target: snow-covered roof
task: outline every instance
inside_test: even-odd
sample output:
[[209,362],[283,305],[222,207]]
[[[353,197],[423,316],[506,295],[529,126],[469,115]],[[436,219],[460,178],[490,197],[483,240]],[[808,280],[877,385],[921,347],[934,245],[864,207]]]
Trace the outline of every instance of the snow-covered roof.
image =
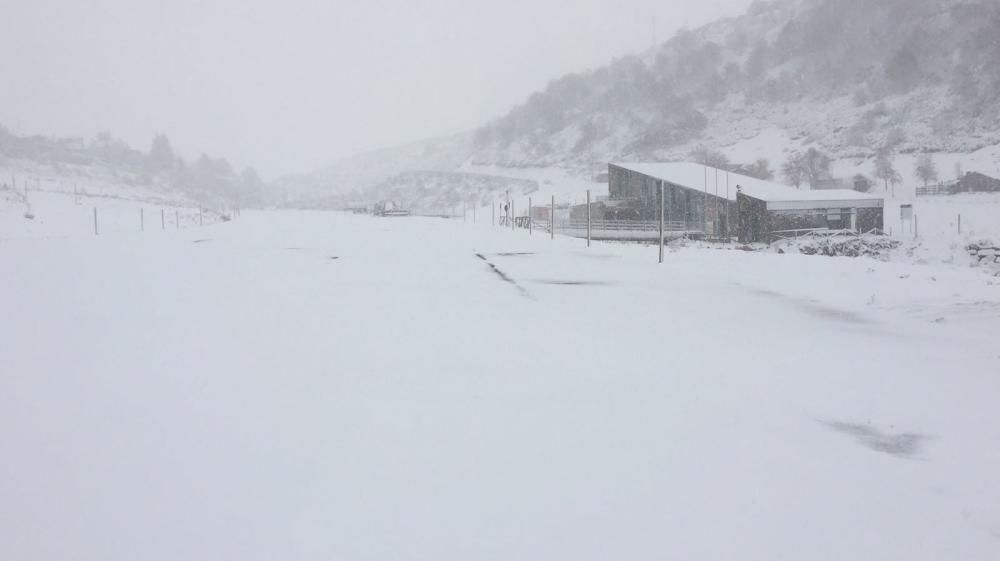
[[735,201],[738,187],[748,196],[768,202],[799,202],[808,203],[811,207],[823,202],[866,201],[865,206],[876,206],[881,197],[851,190],[804,190],[796,189],[770,181],[766,181],[690,162],[674,162],[670,163],[615,163],[611,165],[635,172],[679,186],[699,191],[707,190],[709,194]]

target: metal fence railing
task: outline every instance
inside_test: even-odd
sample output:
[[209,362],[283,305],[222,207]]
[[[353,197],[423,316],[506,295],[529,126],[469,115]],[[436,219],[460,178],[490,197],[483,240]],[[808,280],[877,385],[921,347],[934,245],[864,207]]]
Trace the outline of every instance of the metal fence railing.
[[[658,221],[603,220],[592,220],[589,225],[590,236],[594,239],[643,241],[657,239],[659,235],[660,225]],[[668,237],[693,236],[704,236],[704,228],[682,221],[664,221],[664,232]],[[588,222],[584,220],[572,220],[564,221],[556,220],[554,226],[556,233],[573,237],[586,238],[588,233]],[[536,220],[531,224],[534,228],[548,233],[552,232],[553,225],[550,221]]]
[[920,197],[923,196],[945,196],[954,194],[955,186],[951,184],[939,184],[935,185],[930,185],[923,187],[918,186],[916,189],[916,196]]

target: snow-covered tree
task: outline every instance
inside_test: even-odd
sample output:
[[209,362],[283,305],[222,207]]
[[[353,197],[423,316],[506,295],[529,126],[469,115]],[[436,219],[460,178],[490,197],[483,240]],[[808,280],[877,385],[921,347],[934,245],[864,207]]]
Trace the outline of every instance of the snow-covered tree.
[[756,160],[753,164],[751,164],[747,170],[748,175],[763,180],[770,180],[774,178],[774,174],[770,166],[769,160],[765,158],[761,158]]
[[715,168],[726,168],[729,164],[729,159],[724,153],[707,147],[703,145],[698,145],[690,154],[690,158],[695,162]]
[[155,170],[165,170],[172,169],[176,163],[177,158],[173,150],[170,142],[168,138],[165,134],[157,134],[154,138],[150,149],[149,156],[150,166]]
[[897,184],[901,183],[902,179],[900,175],[894,166],[894,157],[891,151],[886,149],[880,149],[876,156],[874,173],[875,177],[884,182],[886,192],[889,191],[890,183],[893,187]]
[[928,154],[922,154],[917,158],[914,169],[916,175],[922,182],[925,188],[930,183],[938,180],[938,173],[932,155]]
[[805,169],[803,164],[804,156],[801,152],[794,152],[789,157],[782,167],[782,172],[785,177],[787,182],[799,189],[805,178]]
[[829,178],[832,160],[828,155],[815,148],[810,148],[805,152],[796,152],[791,155],[782,168],[784,175],[789,182],[799,188],[804,181],[808,181],[811,186],[820,180]]

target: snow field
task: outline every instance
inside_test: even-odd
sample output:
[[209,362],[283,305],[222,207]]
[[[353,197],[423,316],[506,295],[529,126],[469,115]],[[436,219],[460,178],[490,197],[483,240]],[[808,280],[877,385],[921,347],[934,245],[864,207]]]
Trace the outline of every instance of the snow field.
[[689,249],[673,250],[660,266],[653,247],[585,243],[440,219],[386,219],[321,212],[246,212],[242,220],[153,236],[112,235],[82,239],[10,240],[0,245],[0,293],[10,296],[0,326],[0,458],[0,557],[21,559],[639,559],[993,559],[1000,543],[1000,422],[1000,358],[994,340],[1000,326],[1000,288],[982,271],[951,266]]
[[217,212],[206,209],[199,214],[199,209],[185,204],[173,205],[156,202],[145,202],[108,196],[76,196],[72,193],[33,191],[29,189],[27,205],[22,192],[0,191],[0,240],[63,237],[81,238],[95,235],[95,208],[97,212],[97,234],[152,233],[166,229],[189,228],[220,221],[221,217]]

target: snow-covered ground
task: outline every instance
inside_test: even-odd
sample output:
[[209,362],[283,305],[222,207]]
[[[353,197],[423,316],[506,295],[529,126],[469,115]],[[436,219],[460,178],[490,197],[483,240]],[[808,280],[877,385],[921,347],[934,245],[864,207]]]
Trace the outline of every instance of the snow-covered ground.
[[52,239],[6,239],[0,242],[0,294],[5,295],[0,338],[0,558],[25,560],[124,559],[485,559],[994,560],[1000,548],[1000,383],[1000,281],[969,267],[698,249],[673,249],[659,266],[654,247],[594,244],[492,228],[487,224],[424,218],[385,219],[329,213],[246,212],[238,221],[199,228]]
[[14,239],[63,238],[91,237],[95,235],[95,209],[98,235],[114,233],[138,233],[199,226],[220,221],[221,213],[208,209],[200,209],[191,203],[180,200],[173,204],[156,198],[144,201],[126,198],[104,192],[97,194],[75,194],[71,192],[28,190],[26,201],[24,192],[0,189],[0,241]]

